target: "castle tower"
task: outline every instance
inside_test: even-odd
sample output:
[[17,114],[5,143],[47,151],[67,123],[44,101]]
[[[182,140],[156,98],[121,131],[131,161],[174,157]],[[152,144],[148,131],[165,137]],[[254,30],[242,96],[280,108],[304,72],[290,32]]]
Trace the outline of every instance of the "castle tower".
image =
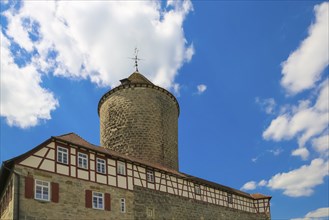
[[173,169],[178,170],[178,127],[179,105],[175,97],[168,91],[160,87],[155,85],[137,71],[125,79],[121,80],[121,85],[107,92],[100,100],[98,106],[98,111],[100,119],[100,139],[101,145],[112,150],[147,161],[160,164],[166,167]]

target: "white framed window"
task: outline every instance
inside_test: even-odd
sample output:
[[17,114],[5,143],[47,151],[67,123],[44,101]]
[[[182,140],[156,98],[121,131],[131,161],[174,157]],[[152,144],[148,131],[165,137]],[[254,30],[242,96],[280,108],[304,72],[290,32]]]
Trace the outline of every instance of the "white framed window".
[[97,163],[96,168],[97,166],[97,172],[100,173],[105,174],[106,172],[105,164],[105,160],[103,159],[97,158]]
[[121,175],[126,175],[126,167],[125,163],[121,161],[117,161],[117,173]]
[[50,201],[50,182],[39,180],[36,179],[35,182],[35,199],[40,200],[46,201]]
[[153,170],[147,170],[146,174],[147,176],[147,181],[150,183],[154,183],[154,174]]
[[68,164],[68,149],[63,147],[58,146],[57,149],[57,162],[63,163],[64,164]]
[[126,205],[125,200],[126,199],[122,198],[120,200],[120,211],[121,213],[125,213],[126,211]]
[[200,185],[195,184],[194,189],[195,187],[195,194],[197,195],[201,195],[201,190]]
[[93,196],[92,198],[93,204],[93,208],[96,209],[102,209],[103,211],[104,207],[104,194],[100,192],[93,192]]
[[80,153],[79,151],[78,156],[78,167],[86,169],[88,169],[88,155],[83,153]]

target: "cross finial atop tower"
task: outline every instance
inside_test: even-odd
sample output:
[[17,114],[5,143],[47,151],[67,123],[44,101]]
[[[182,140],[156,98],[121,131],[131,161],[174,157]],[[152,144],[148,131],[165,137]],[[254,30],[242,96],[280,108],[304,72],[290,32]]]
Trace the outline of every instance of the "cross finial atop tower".
[[134,64],[135,68],[135,71],[138,72],[139,72],[138,67],[138,61],[143,59],[138,58],[138,53],[139,51],[136,46],[135,50],[135,54],[134,58],[130,58],[134,60],[135,60],[135,66]]

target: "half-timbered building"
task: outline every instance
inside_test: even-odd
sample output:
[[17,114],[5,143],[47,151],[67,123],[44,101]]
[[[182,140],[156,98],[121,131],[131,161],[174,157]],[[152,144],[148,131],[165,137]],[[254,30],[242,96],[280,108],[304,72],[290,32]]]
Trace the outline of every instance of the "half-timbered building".
[[101,147],[91,144],[76,134],[72,133],[52,137],[31,150],[19,156],[3,162],[0,172],[0,219],[270,219],[270,201],[271,197],[260,194],[250,194],[180,172],[178,168],[177,137],[177,120],[179,112],[178,102],[172,94],[160,87],[154,85],[139,73],[135,72],[128,78],[121,81],[121,85],[108,92],[101,98],[98,108],[101,124]]

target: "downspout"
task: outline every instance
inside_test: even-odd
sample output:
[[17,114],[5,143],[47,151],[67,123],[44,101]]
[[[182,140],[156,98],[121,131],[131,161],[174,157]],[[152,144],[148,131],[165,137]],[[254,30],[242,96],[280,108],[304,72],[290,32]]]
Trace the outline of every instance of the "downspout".
[[[10,169],[3,164],[3,167],[12,173],[14,173],[17,178],[17,186],[18,184],[17,191],[17,208],[16,206],[17,210],[17,218],[15,219],[19,220],[20,218],[19,219],[20,198],[20,177],[19,172],[18,174],[15,170],[14,172],[14,168]],[[14,211],[14,216],[12,217],[15,217],[15,213]]]
[[20,218],[20,175],[14,171],[13,171],[17,178],[17,186],[18,184],[17,191],[17,208],[16,206],[17,210],[17,217],[16,215],[17,218],[15,219],[19,220]]

